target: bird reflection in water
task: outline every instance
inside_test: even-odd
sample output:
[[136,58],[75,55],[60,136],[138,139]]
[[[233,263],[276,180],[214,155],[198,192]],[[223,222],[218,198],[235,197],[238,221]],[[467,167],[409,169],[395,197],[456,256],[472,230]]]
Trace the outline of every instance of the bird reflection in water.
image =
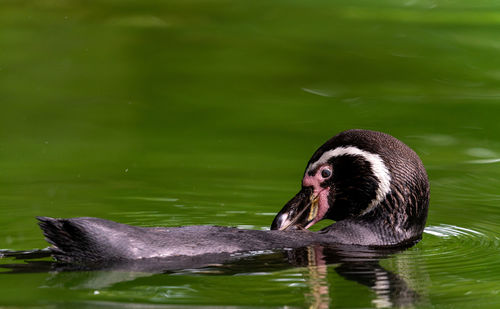
[[310,302],[312,308],[319,308],[317,309],[329,308],[331,302],[329,289],[327,264],[323,255],[323,248],[318,246],[314,247],[307,247],[307,260],[308,284],[310,288],[310,292],[305,295],[308,302]]
[[337,274],[346,279],[368,287],[375,293],[375,298],[371,301],[376,308],[403,307],[410,306],[423,301],[423,297],[410,287],[403,277],[415,277],[411,272],[416,271],[406,267],[401,267],[399,275],[387,270],[379,264],[380,260],[398,252],[394,250],[358,250],[361,248],[347,248],[316,246],[309,247],[288,251],[288,261],[295,266],[305,266],[307,270],[306,278],[310,290],[305,296],[311,308],[331,308],[333,300],[330,295],[335,293],[335,287],[331,286],[334,281],[328,278],[328,268],[333,269]]
[[[303,295],[310,308],[330,308],[339,300],[334,296],[342,291],[336,291],[334,284],[336,280],[332,270],[345,279],[356,282],[371,289],[375,295],[371,302],[375,308],[408,307],[424,301],[424,297],[413,290],[404,278],[415,278],[418,271],[418,278],[426,278],[421,269],[416,269],[399,261],[405,261],[397,253],[402,250],[376,249],[369,249],[365,247],[329,247],[317,245],[294,249],[235,254],[220,254],[201,256],[195,259],[180,257],[112,262],[96,265],[75,265],[33,260],[49,256],[49,252],[45,250],[17,252],[2,252],[4,258],[25,260],[25,263],[0,264],[1,268],[8,269],[0,274],[5,275],[16,273],[51,272],[45,286],[52,286],[81,289],[87,288],[98,289],[106,288],[118,283],[158,274],[185,273],[193,273],[207,275],[223,275],[246,274],[258,272],[274,272],[295,267],[304,268],[302,273],[309,290]],[[388,258],[396,262],[397,274],[387,270],[380,265],[380,261]],[[85,277],[81,275],[80,271],[86,271]]]

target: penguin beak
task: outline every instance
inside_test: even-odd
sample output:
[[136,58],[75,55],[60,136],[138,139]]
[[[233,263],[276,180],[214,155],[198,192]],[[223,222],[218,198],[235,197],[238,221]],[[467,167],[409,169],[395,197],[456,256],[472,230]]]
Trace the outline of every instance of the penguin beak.
[[319,197],[314,195],[311,187],[303,187],[301,191],[294,196],[281,210],[274,219],[270,229],[273,230],[307,229],[318,215],[319,211],[319,207],[318,203]]

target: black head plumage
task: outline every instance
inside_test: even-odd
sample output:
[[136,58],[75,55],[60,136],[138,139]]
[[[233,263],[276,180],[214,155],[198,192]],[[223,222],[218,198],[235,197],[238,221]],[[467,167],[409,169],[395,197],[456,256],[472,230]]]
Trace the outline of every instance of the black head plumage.
[[[357,224],[384,226],[387,235],[393,233],[394,238],[415,238],[420,237],[426,222],[429,200],[429,183],[425,169],[418,155],[401,141],[384,133],[366,130],[348,130],[336,135],[317,149],[309,161],[302,182],[302,189],[280,212],[273,221],[272,229],[308,228],[322,219],[332,219],[338,222],[348,220]],[[324,168],[331,170],[331,176],[325,179],[321,173]],[[331,230],[335,225],[326,229]]]

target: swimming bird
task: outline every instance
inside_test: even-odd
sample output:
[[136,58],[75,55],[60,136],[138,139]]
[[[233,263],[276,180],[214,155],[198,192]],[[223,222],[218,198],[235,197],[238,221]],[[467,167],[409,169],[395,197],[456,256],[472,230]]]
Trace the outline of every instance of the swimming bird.
[[[66,219],[37,217],[46,239],[51,245],[50,251],[55,260],[72,263],[94,263],[102,261],[116,261],[178,257],[195,258],[202,255],[219,254],[232,255],[244,252],[290,248],[298,248],[314,245],[381,247],[405,247],[413,245],[421,239],[427,216],[429,201],[429,184],[426,171],[418,155],[401,141],[385,133],[366,130],[355,129],[342,132],[331,138],[314,152],[306,167],[301,183],[301,189],[276,215],[269,231],[236,229],[232,227],[209,226],[157,227],[137,227],[98,218],[83,217]],[[306,230],[322,219],[331,219],[336,222],[317,232]]]

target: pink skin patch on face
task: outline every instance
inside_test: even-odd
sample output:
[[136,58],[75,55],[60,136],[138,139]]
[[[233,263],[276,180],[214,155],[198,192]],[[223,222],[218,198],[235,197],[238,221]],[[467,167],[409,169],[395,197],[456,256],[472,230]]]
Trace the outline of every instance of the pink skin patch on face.
[[325,169],[330,169],[331,172],[331,166],[326,165],[319,167],[315,175],[311,176],[307,174],[303,179],[303,186],[313,187],[313,197],[318,199],[318,212],[315,218],[305,227],[306,229],[312,226],[319,221],[324,218],[329,208],[328,200],[328,196],[330,192],[330,188],[328,187],[325,188],[321,187],[321,183],[322,183],[330,177],[331,177],[331,173],[329,177],[326,178],[322,176],[322,171]]

